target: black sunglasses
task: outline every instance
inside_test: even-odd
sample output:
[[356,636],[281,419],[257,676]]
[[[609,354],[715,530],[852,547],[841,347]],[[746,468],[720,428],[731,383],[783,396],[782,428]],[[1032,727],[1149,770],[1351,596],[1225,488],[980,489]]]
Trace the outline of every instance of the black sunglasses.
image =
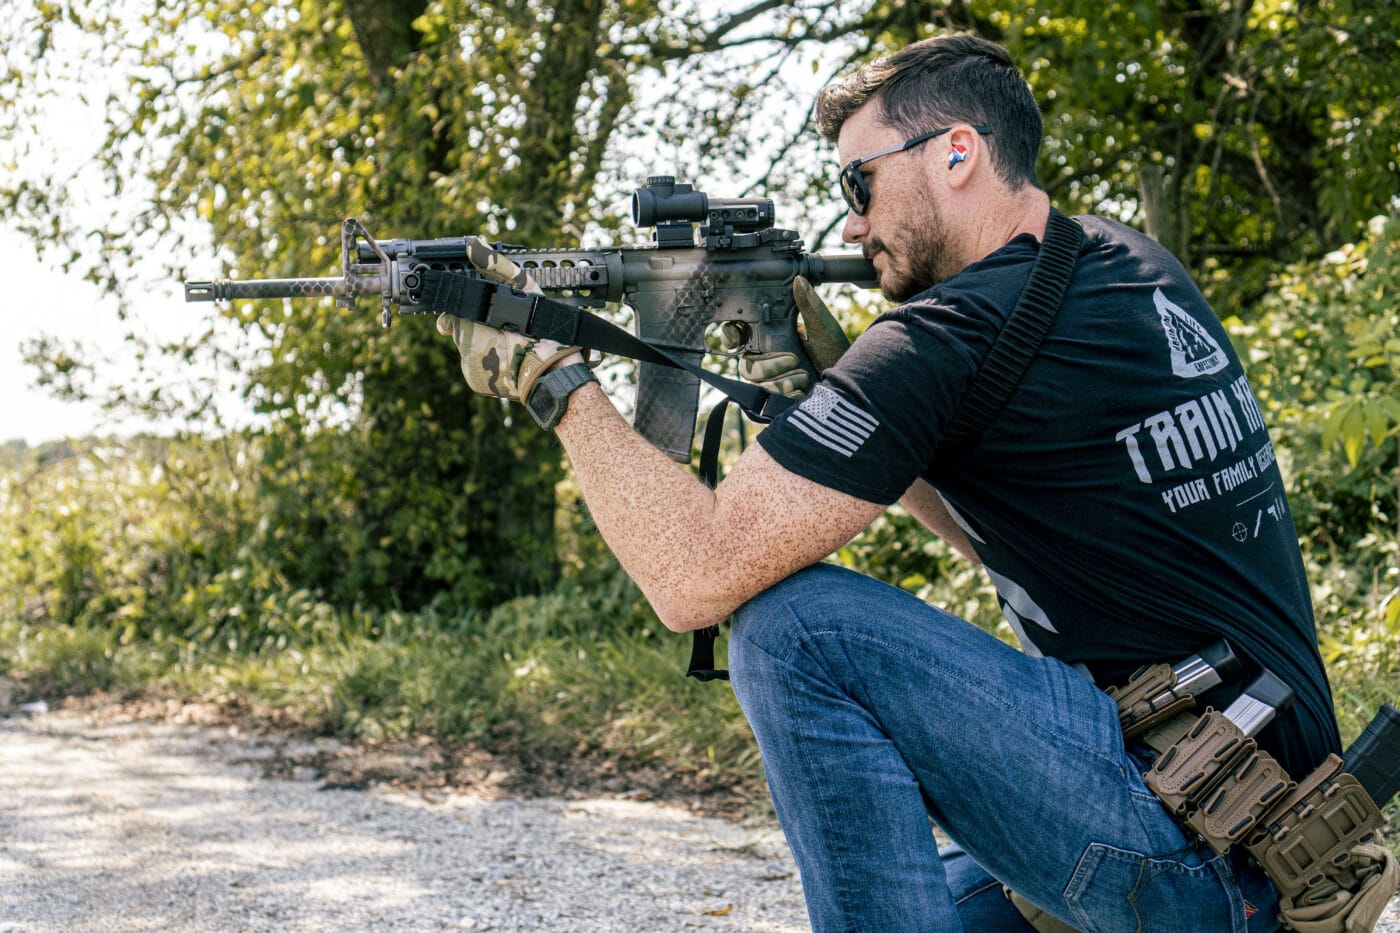
[[[863,215],[869,208],[871,195],[860,167],[876,159],[886,155],[905,151],[928,140],[950,132],[954,127],[946,127],[914,137],[902,143],[853,160],[842,168],[840,174],[841,192],[851,211],[857,215]],[[981,125],[973,125],[972,129],[983,135],[992,134],[992,128]]]

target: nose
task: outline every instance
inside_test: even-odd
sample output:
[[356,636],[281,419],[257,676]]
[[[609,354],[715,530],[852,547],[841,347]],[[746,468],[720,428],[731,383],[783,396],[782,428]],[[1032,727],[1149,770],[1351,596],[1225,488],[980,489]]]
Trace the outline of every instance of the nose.
[[854,244],[861,242],[869,233],[870,227],[867,218],[852,211],[848,210],[842,230],[842,238],[843,242]]

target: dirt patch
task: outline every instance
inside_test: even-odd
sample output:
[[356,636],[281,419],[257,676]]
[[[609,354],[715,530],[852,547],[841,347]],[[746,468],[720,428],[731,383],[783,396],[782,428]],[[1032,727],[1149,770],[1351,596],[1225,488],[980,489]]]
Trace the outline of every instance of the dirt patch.
[[606,797],[639,801],[657,800],[699,815],[736,819],[771,814],[766,793],[713,770],[684,770],[653,762],[630,761],[582,748],[566,759],[543,756],[528,746],[520,727],[495,729],[490,749],[477,742],[455,742],[424,734],[405,739],[342,739],[320,733],[284,709],[254,706],[240,699],[200,700],[171,696],[97,692],[53,701],[52,709],[81,713],[95,723],[152,722],[220,728],[245,749],[242,761],[256,766],[264,777],[318,782],[324,789],[361,790],[378,785],[422,792],[461,790],[488,798],[504,796],[573,800]]
[[253,731],[245,717],[230,717],[215,704],[96,705],[90,696],[81,704],[24,704],[0,713],[0,933],[137,933],[175,929],[197,933],[260,929],[312,933],[327,930],[455,929],[571,933],[687,929],[796,933],[806,927],[799,881],[776,825],[759,821],[736,823],[694,815],[683,808],[606,796],[573,800],[510,796],[498,782],[495,794],[445,786],[461,773],[488,787],[491,780],[418,742],[347,745],[325,737]]

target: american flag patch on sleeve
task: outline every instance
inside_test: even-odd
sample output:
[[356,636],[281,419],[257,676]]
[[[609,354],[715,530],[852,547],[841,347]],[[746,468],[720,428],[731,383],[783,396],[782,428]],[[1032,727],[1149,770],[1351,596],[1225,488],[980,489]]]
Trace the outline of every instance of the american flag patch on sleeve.
[[825,385],[817,385],[789,416],[788,422],[814,441],[848,458],[854,455],[879,425],[879,421]]

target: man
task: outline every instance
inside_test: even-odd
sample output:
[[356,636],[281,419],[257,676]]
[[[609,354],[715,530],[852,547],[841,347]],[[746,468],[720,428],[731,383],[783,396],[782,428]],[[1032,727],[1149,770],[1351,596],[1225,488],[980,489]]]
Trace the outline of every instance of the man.
[[[1237,855],[1217,856],[1196,842],[1144,786],[1145,750],[1125,747],[1114,702],[1070,664],[1082,665],[1100,685],[1121,683],[1138,664],[1178,660],[1225,636],[1245,662],[1248,678],[1268,667],[1294,689],[1298,702],[1258,737],[1293,776],[1305,775],[1340,745],[1291,518],[1263,420],[1224,332],[1179,263],[1152,240],[1103,218],[1080,218],[1086,236],[1059,316],[1005,408],[970,449],[940,447],[949,422],[1027,282],[1051,208],[1034,172],[1042,125],[1033,96],[1003,48],[970,36],[921,41],[823,91],[816,109],[821,130],[837,143],[849,212],[843,234],[872,260],[885,296],[904,304],[875,321],[796,406],[770,424],[712,492],[637,436],[569,351],[448,319],[473,387],[513,398],[547,377],[570,393],[557,430],[599,530],[669,629],[687,631],[734,616],[729,645],[733,685],[760,744],[776,809],[800,869],[811,921],[816,930],[1028,930],[1002,886],[1082,931],[1275,929],[1276,893],[1260,869]],[[1023,652],[898,590],[821,562],[896,500],[990,574]],[[775,379],[783,362],[760,358],[746,368],[759,379]],[[937,852],[929,817],[956,843]]]

